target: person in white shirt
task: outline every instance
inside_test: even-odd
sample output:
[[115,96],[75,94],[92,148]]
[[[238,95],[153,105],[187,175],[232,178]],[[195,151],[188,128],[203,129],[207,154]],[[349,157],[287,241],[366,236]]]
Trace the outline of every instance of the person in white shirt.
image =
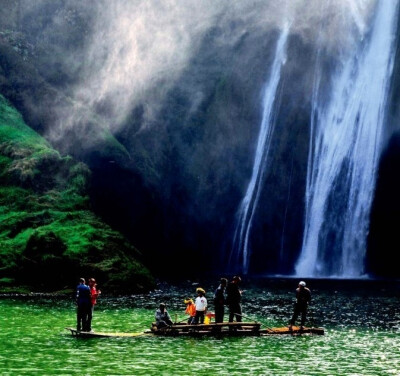
[[197,323],[203,324],[204,322],[205,315],[207,311],[207,300],[205,297],[205,290],[201,288],[197,288],[196,291],[198,295],[195,300],[196,312],[195,318],[194,319],[193,324],[199,324]]

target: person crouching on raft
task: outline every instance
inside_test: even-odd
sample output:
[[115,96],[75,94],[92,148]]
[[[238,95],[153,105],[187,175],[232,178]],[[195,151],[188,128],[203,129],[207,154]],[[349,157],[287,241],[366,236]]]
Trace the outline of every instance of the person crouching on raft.
[[204,324],[204,318],[207,311],[207,300],[204,295],[205,295],[205,290],[201,288],[197,288],[196,291],[198,295],[195,300],[196,313],[193,324],[198,324],[200,320],[200,324]]
[[173,323],[164,303],[160,303],[159,309],[156,310],[155,315],[156,325],[158,329],[169,326],[173,325]]

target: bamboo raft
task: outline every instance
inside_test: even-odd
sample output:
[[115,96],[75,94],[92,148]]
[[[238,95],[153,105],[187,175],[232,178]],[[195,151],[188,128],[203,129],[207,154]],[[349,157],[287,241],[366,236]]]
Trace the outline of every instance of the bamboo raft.
[[201,337],[205,336],[226,337],[262,336],[281,335],[308,335],[312,334],[319,335],[324,335],[324,328],[307,327],[301,328],[297,326],[293,326],[290,330],[288,327],[261,328],[261,323],[257,322],[224,322],[222,323],[215,323],[191,325],[185,323],[181,324],[179,323],[159,329],[152,323],[151,329],[140,333],[119,333],[97,332],[88,332],[78,331],[73,328],[66,328],[75,337],[89,338],[102,337],[135,337],[147,335],[158,336],[168,336],[175,337],[179,336],[186,337]]
[[151,335],[152,335],[151,331],[139,332],[96,332],[90,331],[92,332],[79,331],[74,328],[67,327],[66,330],[70,331],[72,336],[74,337],[87,338],[95,338],[108,337],[106,338],[115,337],[136,337],[150,334]]
[[304,327],[302,330],[299,326],[294,326],[290,329],[287,327],[265,328],[261,328],[261,323],[257,322],[224,322],[222,323],[198,324],[197,325],[179,324],[174,324],[165,328],[157,329],[155,323],[152,324],[151,331],[154,335],[169,336],[217,336],[221,337],[230,336],[263,336],[289,334],[290,335],[315,334],[324,335],[324,329],[322,328]]

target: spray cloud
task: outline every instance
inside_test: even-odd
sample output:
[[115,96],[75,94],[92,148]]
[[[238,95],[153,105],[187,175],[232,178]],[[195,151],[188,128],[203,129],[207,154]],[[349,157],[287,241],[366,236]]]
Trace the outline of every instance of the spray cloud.
[[[52,138],[62,138],[64,131],[76,126],[82,127],[82,119],[91,118],[85,111],[95,113],[107,108],[104,126],[109,127],[111,131],[118,129],[134,106],[141,105],[144,110],[143,127],[156,121],[159,109],[170,89],[178,82],[181,75],[195,57],[201,42],[209,33],[218,30],[210,48],[217,52],[230,47],[234,52],[235,46],[246,33],[262,38],[272,30],[281,29],[289,20],[292,33],[300,35],[307,43],[315,43],[319,29],[318,25],[324,25],[323,42],[325,49],[334,53],[337,47],[350,42],[345,24],[351,22],[362,37],[366,21],[376,0],[362,0],[350,2],[343,0],[333,0],[327,3],[319,0],[309,0],[306,5],[302,0],[263,1],[257,0],[250,3],[238,1],[189,0],[184,2],[169,0],[128,1],[124,0],[100,0],[96,2],[71,2],[70,7],[86,8],[91,14],[94,23],[90,29],[92,33],[88,38],[86,51],[80,76],[72,95],[74,105],[72,111],[60,110],[58,126],[50,132]],[[45,0],[33,3],[28,2],[23,3],[27,12],[47,4]],[[201,102],[201,90],[193,88],[190,96],[194,104]],[[207,74],[203,71],[199,73],[198,82],[202,80],[201,74]]]

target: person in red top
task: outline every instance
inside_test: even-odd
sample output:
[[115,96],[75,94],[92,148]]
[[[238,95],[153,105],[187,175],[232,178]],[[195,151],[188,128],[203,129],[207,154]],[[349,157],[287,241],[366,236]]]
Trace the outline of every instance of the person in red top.
[[92,331],[91,325],[93,314],[95,304],[96,306],[98,296],[101,294],[101,291],[96,288],[97,284],[94,278],[90,278],[89,281],[89,286],[91,294],[91,307],[89,311],[88,320],[88,331]]

